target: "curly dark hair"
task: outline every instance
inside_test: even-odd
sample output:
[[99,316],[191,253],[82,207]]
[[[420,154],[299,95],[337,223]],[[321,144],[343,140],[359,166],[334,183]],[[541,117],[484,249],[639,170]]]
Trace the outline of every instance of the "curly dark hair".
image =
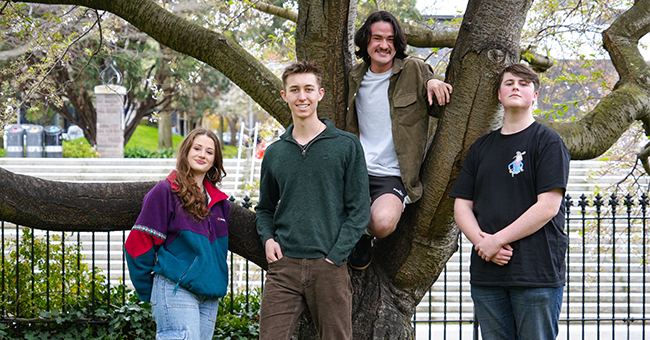
[[363,59],[368,64],[370,64],[370,57],[367,50],[367,47],[371,37],[371,25],[377,22],[386,22],[392,25],[394,33],[394,40],[393,42],[396,53],[395,58],[403,59],[409,56],[406,52],[407,45],[405,36],[401,27],[398,21],[391,13],[384,11],[379,11],[371,14],[355,35],[354,41],[358,49],[355,53],[356,56]]
[[204,128],[197,128],[189,133],[182,142],[179,149],[176,166],[177,175],[174,181],[178,188],[175,192],[183,203],[183,208],[198,220],[206,219],[211,213],[207,210],[206,203],[206,198],[203,191],[197,185],[190,167],[188,159],[188,154],[194,143],[197,136],[205,135],[214,141],[215,146],[214,155],[214,162],[212,166],[205,176],[206,180],[215,187],[226,174],[223,163],[221,147],[218,138],[211,130]]

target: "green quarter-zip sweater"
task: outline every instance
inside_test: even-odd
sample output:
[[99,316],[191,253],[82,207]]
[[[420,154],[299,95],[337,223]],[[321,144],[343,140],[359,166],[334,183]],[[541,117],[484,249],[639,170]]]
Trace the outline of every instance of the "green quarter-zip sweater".
[[343,263],[369,223],[370,217],[370,207],[367,170],[363,150],[358,138],[353,134],[339,130],[328,119],[320,119],[326,125],[326,129],[303,147],[292,138],[293,123],[278,141],[270,145],[265,152],[261,170],[259,203],[256,207],[256,220],[257,230],[263,244],[271,237],[280,244],[283,255],[295,258],[327,258],[338,266]]

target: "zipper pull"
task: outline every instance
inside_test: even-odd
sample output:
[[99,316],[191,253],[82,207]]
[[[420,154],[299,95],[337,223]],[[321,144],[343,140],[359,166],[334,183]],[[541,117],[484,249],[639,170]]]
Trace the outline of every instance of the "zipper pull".
[[211,223],[211,220],[208,220],[209,224],[209,230],[211,234],[213,231]]

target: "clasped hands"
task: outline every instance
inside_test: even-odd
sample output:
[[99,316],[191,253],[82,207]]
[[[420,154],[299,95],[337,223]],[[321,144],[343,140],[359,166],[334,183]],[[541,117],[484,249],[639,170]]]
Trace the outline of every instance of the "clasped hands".
[[511,258],[513,253],[513,248],[508,244],[503,245],[497,236],[480,231],[479,234],[482,238],[480,242],[475,245],[474,248],[482,259],[488,262],[492,262],[500,266],[507,264]]

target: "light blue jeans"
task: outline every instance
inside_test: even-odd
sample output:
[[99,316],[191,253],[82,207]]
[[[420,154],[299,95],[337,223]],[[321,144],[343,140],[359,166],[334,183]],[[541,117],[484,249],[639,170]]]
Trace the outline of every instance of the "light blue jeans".
[[561,311],[564,286],[554,288],[506,287],[492,287],[471,285],[471,293],[474,304],[474,311],[478,319],[483,340],[519,339],[524,340],[555,340],[558,334],[559,324],[559,316]]
[[181,339],[192,340],[209,340],[213,338],[216,319],[218,312],[218,298],[209,298],[195,294],[180,286],[175,291],[176,283],[163,276],[155,274],[151,297],[152,312],[156,323],[157,332],[156,339],[161,340]]

